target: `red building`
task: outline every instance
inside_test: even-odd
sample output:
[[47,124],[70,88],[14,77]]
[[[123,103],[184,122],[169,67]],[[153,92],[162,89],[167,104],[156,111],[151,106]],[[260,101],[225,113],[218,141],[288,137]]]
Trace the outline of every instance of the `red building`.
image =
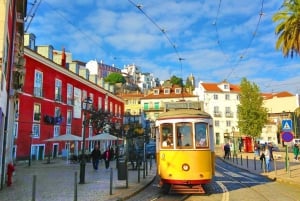
[[43,46],[44,48],[35,47],[35,36],[31,34],[24,37],[25,44],[24,53],[26,61],[26,73],[24,85],[18,94],[18,98],[16,102],[18,109],[15,115],[16,140],[15,142],[16,156],[17,160],[25,160],[29,159],[36,160],[42,160],[47,156],[55,157],[64,153],[64,150],[70,149],[76,153],[80,152],[82,146],[82,142],[77,143],[73,142],[71,144],[63,142],[48,142],[44,140],[64,134],[72,134],[82,138],[83,133],[86,133],[86,138],[95,134],[91,126],[83,126],[84,115],[82,111],[82,101],[88,98],[92,98],[93,106],[97,110],[102,109],[109,112],[114,116],[114,120],[118,119],[122,122],[121,118],[124,112],[124,101],[107,90],[106,90],[97,83],[89,81],[89,74],[86,68],[86,73],[82,73],[83,67],[81,62],[73,62],[69,63],[63,50],[61,62],[59,65],[53,61],[53,50],[52,46]]
[[13,121],[12,114],[14,114],[15,106],[14,108],[15,96],[14,89],[18,89],[19,85],[14,85],[24,73],[23,58],[23,44],[24,22],[24,18],[26,15],[27,0],[11,0],[9,1],[2,1],[0,5],[0,71],[0,141],[0,177],[1,175],[0,190],[4,187],[7,179],[6,177],[7,167],[9,163],[13,162],[13,142],[14,138],[13,133]]

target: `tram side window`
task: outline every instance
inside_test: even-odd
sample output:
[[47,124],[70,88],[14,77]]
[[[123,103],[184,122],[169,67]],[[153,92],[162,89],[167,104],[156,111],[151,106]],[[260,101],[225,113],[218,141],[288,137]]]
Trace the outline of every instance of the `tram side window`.
[[177,148],[192,148],[193,143],[192,138],[192,124],[190,123],[177,123],[176,126],[176,144]]
[[208,134],[207,136],[208,130],[208,124],[206,123],[196,123],[195,126],[195,136],[196,148],[207,147],[208,147]]
[[160,131],[161,135],[160,137],[161,141],[161,144],[162,148],[173,148],[173,133],[172,124],[162,124],[161,127],[161,133]]

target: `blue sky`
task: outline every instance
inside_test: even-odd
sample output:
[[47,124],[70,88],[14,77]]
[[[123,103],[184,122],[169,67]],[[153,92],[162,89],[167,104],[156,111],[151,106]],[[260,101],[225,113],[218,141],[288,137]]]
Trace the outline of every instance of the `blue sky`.
[[[280,50],[275,50],[275,44],[277,37],[274,32],[276,24],[272,20],[273,14],[279,10],[283,0],[162,0],[74,0],[70,1],[52,0],[42,0],[29,26],[27,32],[36,34],[36,45],[53,45],[55,49],[61,50],[63,47],[73,55],[73,60],[79,60],[86,62],[93,60],[102,61],[106,64],[113,65],[122,69],[124,65],[135,64],[141,68],[143,72],[148,72],[152,73],[161,80],[167,79],[174,75],[184,79],[192,73],[195,77],[197,82],[219,82],[226,79],[231,83],[239,84],[242,77],[246,77],[250,81],[256,83],[260,88],[262,92],[271,92],[288,91],[292,93],[300,93],[300,72],[299,57],[289,58],[284,58]],[[30,0],[27,10],[30,11],[32,0]],[[139,10],[136,5],[141,5]]]

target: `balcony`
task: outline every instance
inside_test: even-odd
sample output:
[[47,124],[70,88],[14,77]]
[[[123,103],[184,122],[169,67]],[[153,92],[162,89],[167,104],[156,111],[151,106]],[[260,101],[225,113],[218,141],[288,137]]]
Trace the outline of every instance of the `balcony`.
[[229,118],[233,118],[233,113],[231,112],[226,112],[225,115],[225,117]]
[[222,116],[221,112],[214,112],[214,117],[222,117]]

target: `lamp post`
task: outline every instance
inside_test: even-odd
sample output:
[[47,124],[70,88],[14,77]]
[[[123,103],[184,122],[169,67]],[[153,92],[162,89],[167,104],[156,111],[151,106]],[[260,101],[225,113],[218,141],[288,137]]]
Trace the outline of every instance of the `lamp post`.
[[86,129],[87,121],[86,116],[89,109],[90,109],[92,105],[92,101],[89,96],[82,102],[82,109],[84,113],[83,114],[83,130],[82,149],[80,165],[80,179],[79,184],[84,184],[85,182],[85,168],[86,164],[85,157],[85,139]]
[[232,130],[233,143],[233,147],[234,151],[233,156],[234,156],[238,155],[236,153],[236,149],[235,138],[234,134],[235,132],[235,128],[233,125]]

